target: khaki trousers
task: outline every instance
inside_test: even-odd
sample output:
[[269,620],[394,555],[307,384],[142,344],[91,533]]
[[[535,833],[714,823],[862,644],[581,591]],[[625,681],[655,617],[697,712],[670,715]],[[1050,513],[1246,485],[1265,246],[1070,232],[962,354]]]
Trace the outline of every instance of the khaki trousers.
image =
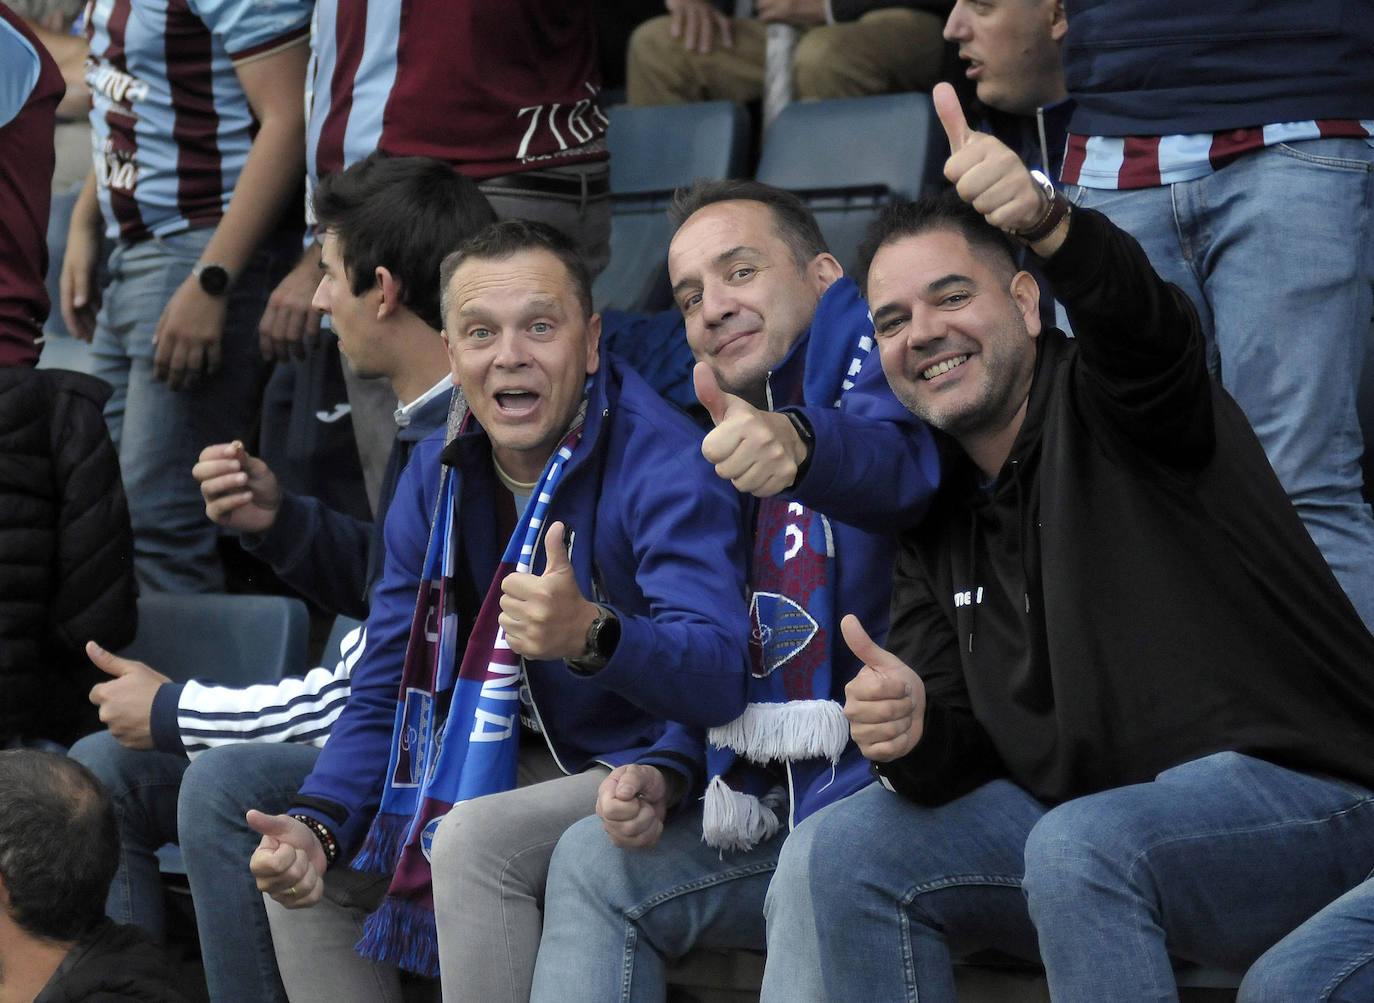
[[[942,19],[933,13],[903,8],[885,8],[869,12],[856,21],[820,26],[807,30],[800,39],[793,60],[794,93],[797,99],[825,99],[930,89],[939,78],[943,50]],[[631,105],[656,105],[708,100],[752,101],[762,97],[766,24],[752,19],[732,21],[733,45],[729,49],[717,45],[707,54],[686,51],[680,39],[671,36],[669,15],[645,21],[632,34],[627,53],[627,97]]]

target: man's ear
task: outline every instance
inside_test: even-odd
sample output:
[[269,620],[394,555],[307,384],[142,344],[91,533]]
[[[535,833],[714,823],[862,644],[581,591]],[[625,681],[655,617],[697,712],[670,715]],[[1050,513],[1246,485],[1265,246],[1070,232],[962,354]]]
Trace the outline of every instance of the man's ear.
[[1054,0],[1052,7],[1052,19],[1050,29],[1050,38],[1056,42],[1061,42],[1066,34],[1068,26],[1066,13],[1063,0]]
[[400,281],[384,266],[378,266],[375,270],[376,289],[380,290],[381,295],[377,308],[377,319],[381,320],[386,318],[404,305],[403,298],[404,288]]
[[601,333],[601,314],[593,313],[587,322],[587,359],[586,374],[596,373],[600,366],[599,340]]
[[843,276],[843,270],[837,259],[831,254],[827,252],[823,252],[814,257],[807,267],[808,279],[812,282],[818,295],[823,294],[836,281]]
[[1035,278],[1027,271],[1022,270],[1016,273],[1011,280],[1009,292],[1022,317],[1028,332],[1032,338],[1037,337],[1043,328],[1039,310],[1040,290]]

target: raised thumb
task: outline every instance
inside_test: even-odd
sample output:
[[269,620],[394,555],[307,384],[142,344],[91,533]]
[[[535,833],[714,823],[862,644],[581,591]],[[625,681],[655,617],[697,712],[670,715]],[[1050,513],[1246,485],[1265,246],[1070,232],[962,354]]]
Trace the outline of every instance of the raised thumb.
[[549,574],[561,571],[569,567],[570,563],[567,547],[564,540],[565,530],[564,524],[560,521],[550,524],[544,538],[546,562],[543,574]]
[[282,839],[292,832],[294,820],[285,815],[271,815],[255,809],[250,809],[246,814],[246,820],[251,828],[261,834],[275,838]]
[[105,650],[93,641],[88,641],[85,649],[88,656],[94,665],[102,671],[114,677],[120,677],[128,673],[138,664],[130,660],[121,658]]
[[883,671],[894,658],[891,654],[874,642],[855,614],[848,614],[841,620],[841,631],[846,643],[855,656],[865,664],[875,669],[881,675],[886,675]]
[[714,373],[706,363],[698,362],[694,368],[693,378],[696,395],[701,404],[706,408],[712,419],[714,424],[719,425],[724,418],[728,402],[727,395],[719,386]]

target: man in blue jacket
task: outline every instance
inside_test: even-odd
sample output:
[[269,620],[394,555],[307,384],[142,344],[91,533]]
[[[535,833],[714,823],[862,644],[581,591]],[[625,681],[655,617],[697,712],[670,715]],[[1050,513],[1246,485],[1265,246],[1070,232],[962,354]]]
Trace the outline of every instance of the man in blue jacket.
[[[758,947],[763,945],[763,900],[783,839],[813,812],[871,783],[866,763],[849,739],[839,700],[860,663],[837,641],[840,615],[862,609],[884,630],[891,575],[892,529],[914,522],[923,513],[939,473],[931,434],[891,395],[875,352],[867,307],[832,255],[808,209],[791,193],[749,181],[700,182],[677,193],[672,212],[679,225],[669,249],[669,271],[695,357],[697,393],[716,424],[701,447],[721,478],[745,493],[755,537],[749,575],[752,681],[745,713],[705,736],[705,763],[710,780],[704,800],[667,821],[656,805],[666,780],[658,769],[638,764],[618,769],[602,784],[595,817],[580,822],[562,838],[550,877],[534,998],[614,999],[629,984],[632,998],[662,998],[665,962],[700,942]],[[882,529],[864,532],[780,494],[799,482],[827,481],[837,457],[813,451],[803,405],[876,418],[873,449],[885,458],[874,472],[900,500],[896,508],[870,513]]]
[[[326,1000],[360,984],[396,985],[398,966],[431,977],[441,968],[453,991],[484,1000],[527,996],[538,939],[546,862],[559,833],[587,812],[608,769],[632,762],[654,764],[673,779],[654,796],[666,806],[701,783],[694,770],[695,741],[672,717],[699,728],[726,723],[745,707],[747,661],[741,514],[737,496],[701,459],[699,431],[618,360],[599,351],[600,318],[592,313],[588,271],[566,238],[543,224],[509,220],[489,227],[443,263],[445,332],[454,378],[471,410],[451,440],[426,439],[403,478],[387,524],[387,563],[368,624],[394,657],[367,661],[356,669],[349,703],[287,815],[249,817],[264,836],[250,866],[276,904],[268,911],[290,998]],[[358,947],[358,921],[371,911]]]

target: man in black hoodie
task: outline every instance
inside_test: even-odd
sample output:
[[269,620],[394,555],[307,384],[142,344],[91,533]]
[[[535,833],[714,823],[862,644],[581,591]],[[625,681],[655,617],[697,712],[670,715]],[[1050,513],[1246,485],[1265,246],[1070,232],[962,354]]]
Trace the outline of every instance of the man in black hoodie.
[[[1202,332],[1187,297],[1155,275],[1136,243],[1093,211],[1073,211],[1034,181],[1014,153],[992,137],[970,132],[951,90],[941,86],[935,100],[954,152],[945,169],[962,197],[893,207],[871,233],[867,290],[885,370],[898,398],[946,436],[951,462],[929,517],[900,543],[888,649],[878,648],[852,616],[842,628],[865,667],[846,689],[852,735],[883,781],[818,814],[786,842],[770,892],[766,998],[788,999],[795,980],[820,966],[828,999],[953,999],[951,952],[991,946],[1043,961],[1055,1001],[1173,999],[1171,956],[1240,971],[1296,923],[1366,877],[1374,858],[1374,642],[1297,518],[1241,411],[1206,373]],[[823,490],[870,494],[861,429],[842,415],[810,413],[818,449],[841,437],[853,475]],[[1017,269],[1013,236],[1032,249],[1069,314],[1077,339],[1041,327],[1035,281]]]
[[112,803],[92,774],[74,760],[55,753],[26,749],[0,750],[0,1003],[59,1003],[89,999],[184,1003],[185,999],[162,953],[134,928],[115,925],[104,916],[103,904],[118,861],[119,842]]

